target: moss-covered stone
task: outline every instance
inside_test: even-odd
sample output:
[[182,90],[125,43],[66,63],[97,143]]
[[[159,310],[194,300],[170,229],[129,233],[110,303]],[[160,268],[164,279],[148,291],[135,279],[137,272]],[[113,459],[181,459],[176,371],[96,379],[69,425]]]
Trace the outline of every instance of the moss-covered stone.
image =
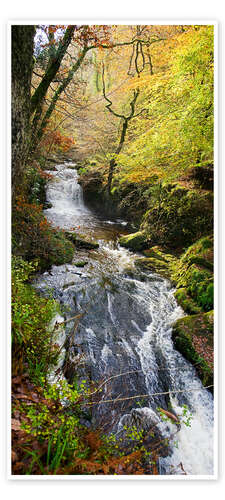
[[173,271],[173,266],[178,259],[174,256],[164,252],[160,247],[155,246],[142,251],[146,257],[140,258],[135,260],[135,265],[139,268],[160,274],[164,277],[171,279],[172,269]]
[[186,288],[179,288],[175,293],[174,295],[178,303],[183,309],[186,313],[191,314],[197,314],[201,312],[201,308],[195,304],[195,303],[188,294]]
[[181,257],[173,268],[172,277],[173,280],[176,284],[178,289],[186,289],[187,294],[195,303],[199,307],[205,311],[210,311],[213,307],[213,242],[212,237],[204,237],[199,240],[188,248],[186,252]]
[[167,253],[158,246],[153,246],[155,247],[148,248],[148,249],[143,251],[143,253],[146,257],[150,258],[154,258],[158,260],[162,260],[164,262],[170,263],[175,261],[177,259],[171,254]]
[[88,261],[77,261],[79,262],[75,262],[74,264],[76,267],[80,267],[81,268],[88,264]]
[[192,264],[196,264],[201,266],[202,267],[206,267],[204,268],[208,269],[213,272],[214,266],[213,267],[213,262],[210,262],[203,258],[198,256],[194,256],[190,258],[190,263]]
[[205,386],[213,385],[213,319],[214,321],[213,311],[206,313],[202,313],[192,316],[187,316],[178,320],[174,325],[172,336],[174,343],[176,349],[180,351],[187,360],[194,364],[201,380]]
[[82,236],[82,237],[76,233],[67,231],[65,233],[66,238],[67,238],[71,241],[72,241],[76,248],[81,248],[89,250],[99,248],[99,244],[97,242],[88,240]]
[[145,232],[139,231],[138,232],[123,236],[119,239],[119,244],[124,247],[130,249],[134,251],[140,251],[148,248],[148,243]]
[[168,263],[161,261],[163,260],[159,260],[152,258],[144,258],[146,257],[142,258],[136,259],[135,264],[137,267],[143,270],[148,270],[148,271],[157,273],[166,278],[170,278],[170,273],[171,275],[168,265]]

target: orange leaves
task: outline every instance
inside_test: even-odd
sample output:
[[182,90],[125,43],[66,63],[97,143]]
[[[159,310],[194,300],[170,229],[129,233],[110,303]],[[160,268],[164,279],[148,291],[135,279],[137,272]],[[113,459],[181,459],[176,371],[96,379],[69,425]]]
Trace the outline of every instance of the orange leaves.
[[[141,451],[139,450],[126,454],[110,455],[105,448],[97,430],[87,433],[85,439],[91,448],[87,458],[76,457],[74,461],[70,467],[63,472],[66,473],[75,474],[106,475],[141,475],[147,473],[142,463],[143,456]],[[154,474],[158,474],[156,465]]]
[[64,152],[68,151],[73,145],[74,143],[74,139],[65,135],[58,130],[46,130],[46,132],[42,140],[41,145],[43,147],[47,149],[50,145],[52,149],[58,149]]
[[47,227],[49,226],[49,224],[46,218],[44,218],[44,220],[43,218],[39,224],[40,229],[43,230]]
[[192,341],[195,349],[198,354],[206,361],[211,369],[213,369],[214,359],[214,350],[213,346],[209,345],[208,338],[203,336],[204,335],[193,335],[192,337]]
[[41,205],[37,205],[33,203],[29,203],[25,200],[24,196],[18,196],[16,199],[15,205],[15,209],[20,212],[24,212],[24,214],[29,212],[35,214],[35,213],[39,215],[40,214],[42,213],[42,207]]

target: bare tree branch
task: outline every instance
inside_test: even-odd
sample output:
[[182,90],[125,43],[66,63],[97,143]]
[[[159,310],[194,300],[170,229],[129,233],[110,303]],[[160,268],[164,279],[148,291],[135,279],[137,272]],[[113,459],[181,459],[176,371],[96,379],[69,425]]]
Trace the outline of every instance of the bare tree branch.
[[[140,394],[135,396],[131,396],[120,398],[104,400],[91,402],[88,402],[85,404],[90,405],[95,405],[109,403],[114,403],[119,401],[123,401],[140,398],[149,398],[153,396],[170,395],[176,394],[179,393],[183,393],[199,391],[199,389],[190,389],[186,390],[174,390],[166,392],[153,393],[149,394]],[[203,388],[207,389],[214,387],[212,386],[214,385],[210,385]]]

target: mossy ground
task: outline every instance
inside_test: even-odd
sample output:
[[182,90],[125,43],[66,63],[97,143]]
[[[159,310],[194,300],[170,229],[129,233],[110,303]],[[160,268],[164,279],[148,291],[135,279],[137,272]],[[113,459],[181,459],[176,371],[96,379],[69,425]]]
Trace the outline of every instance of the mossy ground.
[[[175,281],[178,291],[177,298],[180,303],[185,305],[185,301],[191,300],[191,304],[194,304],[204,311],[209,311],[213,309],[213,240],[211,236],[207,236],[202,238],[189,247],[185,253],[181,257],[173,268],[171,276],[173,281]],[[184,302],[184,288],[186,295]],[[187,312],[191,312],[188,309]]]

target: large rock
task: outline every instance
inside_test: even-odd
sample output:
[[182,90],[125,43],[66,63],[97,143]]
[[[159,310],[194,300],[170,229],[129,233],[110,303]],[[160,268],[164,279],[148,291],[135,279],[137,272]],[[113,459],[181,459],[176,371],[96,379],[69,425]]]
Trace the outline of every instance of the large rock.
[[213,385],[213,328],[214,324],[213,322],[214,318],[213,311],[206,313],[202,313],[191,316],[187,316],[176,321],[173,327],[172,337],[174,342],[175,348],[189,361],[194,364],[201,380],[202,380],[204,386]]
[[208,236],[202,238],[189,247],[173,267],[172,278],[177,287],[176,298],[185,311],[190,314],[199,312],[197,309],[193,310],[194,306],[203,311],[209,311],[213,309],[213,241],[212,237]]
[[159,247],[155,246],[143,251],[143,252],[146,257],[140,258],[135,261],[135,265],[139,268],[144,270],[148,270],[151,272],[155,272],[163,276],[163,277],[171,279],[172,272],[173,268],[172,266],[177,262],[177,258],[170,254],[163,252]]
[[119,244],[124,247],[130,249],[134,251],[140,251],[148,248],[149,245],[145,233],[141,231],[138,231],[138,232],[123,236],[119,239]]
[[65,233],[66,238],[67,238],[71,241],[72,241],[76,248],[80,248],[89,250],[93,249],[97,249],[99,246],[99,244],[97,242],[88,240],[82,236],[82,237],[76,233],[67,231]]

